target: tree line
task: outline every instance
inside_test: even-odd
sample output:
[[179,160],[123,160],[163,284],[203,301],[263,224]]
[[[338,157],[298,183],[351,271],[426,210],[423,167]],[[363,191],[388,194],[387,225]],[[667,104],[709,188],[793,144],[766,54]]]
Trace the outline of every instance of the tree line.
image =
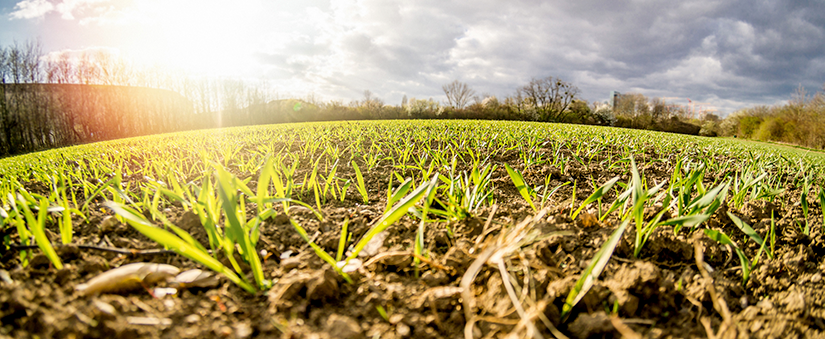
[[43,54],[37,41],[0,47],[0,156],[16,154],[63,146],[134,136],[207,128],[291,122],[376,119],[487,119],[571,123],[665,130],[682,133],[697,134],[700,128],[676,112],[661,107],[659,98],[650,102],[642,95],[623,95],[615,107],[598,102],[590,103],[580,98],[580,91],[575,85],[553,76],[534,78],[504,98],[478,93],[465,83],[456,80],[441,87],[447,102],[404,97],[399,105],[388,104],[367,90],[362,99],[345,102],[340,100],[322,101],[314,97],[282,99],[268,91],[266,82],[251,82],[237,79],[196,77],[154,68],[140,67],[108,50]]
[[109,51],[102,50],[44,55],[37,41],[0,47],[0,157],[51,148],[126,137],[222,126],[225,120],[227,126],[253,123],[254,108],[270,100],[261,86],[254,86],[239,80],[191,77],[162,70],[137,66]]
[[717,124],[716,128],[721,135],[765,141],[770,141],[794,144],[817,149],[825,149],[825,87],[811,96],[801,85],[786,104],[769,106],[763,105],[739,110],[731,114],[725,119]]

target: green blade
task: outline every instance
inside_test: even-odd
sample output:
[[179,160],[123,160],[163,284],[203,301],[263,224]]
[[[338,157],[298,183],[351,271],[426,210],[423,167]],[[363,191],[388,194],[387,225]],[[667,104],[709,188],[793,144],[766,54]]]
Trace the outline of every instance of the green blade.
[[[745,233],[749,237],[755,241],[760,247],[764,246],[765,242],[763,238],[756,233],[756,231],[751,228],[751,226],[746,223],[736,216],[727,211],[727,214],[737,227]],[[772,253],[768,252],[769,259],[773,259]]]
[[389,211],[383,215],[369,231],[363,237],[356,245],[352,253],[347,259],[348,260],[355,258],[371,239],[405,215],[410,208],[414,207],[417,202],[425,195],[427,189],[430,185],[430,182],[425,182],[408,195]]
[[534,211],[537,209],[532,200],[530,194],[530,190],[525,182],[523,177],[521,173],[509,166],[509,164],[505,164],[505,168],[512,181],[521,195],[528,203]]
[[609,191],[609,189],[621,178],[617,176],[610,180],[606,183],[594,191],[580,206],[572,215],[571,219],[575,220],[577,216],[585,207],[591,203],[596,201]]
[[629,223],[630,219],[625,219],[617,229],[613,232],[608,240],[602,246],[592,259],[590,263],[567,297],[563,306],[560,318],[565,319],[576,305],[586,294],[598,278],[600,274],[606,266]]

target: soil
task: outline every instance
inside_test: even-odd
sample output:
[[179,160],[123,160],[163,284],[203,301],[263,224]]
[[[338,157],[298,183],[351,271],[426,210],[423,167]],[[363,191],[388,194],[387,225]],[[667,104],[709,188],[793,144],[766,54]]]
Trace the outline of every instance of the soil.
[[[86,221],[75,217],[73,244],[56,248],[66,267],[57,271],[42,254],[36,254],[24,268],[17,248],[3,251],[0,266],[9,276],[0,282],[0,338],[242,338],[265,337],[296,338],[465,338],[465,329],[472,338],[492,338],[564,335],[573,338],[645,337],[650,338],[758,337],[779,338],[825,337],[825,241],[819,205],[810,206],[811,235],[802,234],[796,222],[803,219],[797,202],[800,192],[791,186],[773,203],[750,200],[742,210],[726,205],[701,227],[720,229],[741,245],[745,238],[723,211],[731,211],[765,235],[774,212],[777,232],[775,260],[763,257],[745,286],[737,254],[697,232],[675,234],[670,226],[659,227],[637,259],[633,255],[634,230],[630,227],[598,280],[565,320],[560,317],[564,301],[595,253],[619,224],[614,214],[599,222],[595,203],[575,220],[570,219],[571,184],[557,191],[541,212],[533,211],[521,197],[504,170],[504,163],[517,164],[518,153],[505,151],[489,161],[499,166],[493,177],[496,205],[483,207],[463,220],[428,224],[425,240],[430,259],[416,273],[411,252],[419,222],[407,215],[389,228],[382,248],[351,275],[354,283],[347,283],[303,241],[290,225],[290,218],[300,223],[327,253],[336,253],[342,225],[347,218],[354,239],[359,239],[382,214],[386,205],[385,192],[393,167],[382,163],[368,175],[371,204],[361,204],[354,185],[344,202],[334,200],[322,210],[325,220],[320,223],[309,210],[298,208],[264,221],[258,246],[264,255],[264,272],[273,282],[272,290],[250,294],[224,278],[215,286],[181,288],[166,296],[150,289],[168,284],[86,296],[78,292],[75,287],[108,270],[134,262],[168,263],[183,270],[203,267],[179,255],[167,252],[121,254],[85,246],[139,250],[158,249],[158,245],[128,226],[104,220],[108,213],[95,203]],[[547,166],[519,167],[528,183],[539,183],[550,173],[552,187],[569,180],[605,182],[618,174],[623,182],[629,181],[624,168],[605,169],[598,156],[586,167],[571,159],[563,171]],[[196,215],[172,204],[164,211],[170,219],[206,246],[208,240]],[[646,163],[658,155],[652,150],[636,159],[649,183],[670,179],[670,169],[665,163]],[[593,191],[583,183],[576,190],[576,207]],[[496,262],[484,259],[496,251],[509,274],[504,280]],[[759,250],[751,241],[743,248],[750,259]],[[353,177],[352,168],[340,167],[339,177]],[[53,243],[59,243],[56,225],[49,225]],[[514,305],[507,289],[511,286],[521,305]],[[611,192],[602,204],[609,204],[616,197]],[[48,189],[31,184],[28,190]],[[714,175],[706,175],[706,184],[710,185]]]

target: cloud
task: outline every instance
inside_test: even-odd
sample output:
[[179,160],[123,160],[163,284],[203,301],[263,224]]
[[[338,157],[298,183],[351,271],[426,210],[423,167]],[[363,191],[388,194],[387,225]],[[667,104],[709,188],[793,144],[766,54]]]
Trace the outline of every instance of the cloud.
[[534,0],[451,2],[436,0],[358,0],[283,2],[254,1],[187,1],[65,0],[55,4],[43,0],[19,1],[12,16],[18,18],[37,18],[52,12],[81,24],[116,25],[146,33],[147,41],[168,43],[151,51],[158,53],[181,46],[207,56],[232,51],[208,66],[248,53],[254,74],[271,79],[284,92],[312,91],[328,99],[358,99],[366,89],[390,103],[397,103],[405,93],[408,97],[443,99],[441,85],[456,79],[467,83],[479,93],[507,96],[534,77],[556,76],[579,87],[583,98],[592,101],[607,99],[609,91],[638,92],[651,97],[680,97],[705,102],[711,101],[728,113],[740,104],[771,104],[788,97],[798,85],[819,89],[825,76],[825,3],[790,0],[687,0],[675,2],[646,0],[542,1]]
[[351,97],[366,88],[397,101],[404,92],[417,97],[440,96],[440,85],[456,79],[467,82],[479,92],[506,96],[534,77],[556,76],[576,84],[587,100],[604,100],[610,91],[638,92],[651,96],[693,98],[700,101],[717,100],[723,109],[732,110],[732,104],[743,102],[774,102],[791,91],[800,80],[810,86],[823,76],[824,57],[823,15],[805,6],[796,6],[785,1],[765,1],[760,3],[699,0],[678,2],[616,1],[565,2],[512,1],[507,4],[492,1],[452,4],[434,1],[405,2],[404,1],[336,1],[329,9],[316,13],[310,23],[318,33],[308,40],[287,44],[290,51],[298,51],[299,59],[289,52],[269,61],[291,64],[291,77],[310,79],[332,90],[330,96]]
[[14,6],[15,11],[9,14],[10,18],[17,19],[32,19],[39,18],[54,10],[54,5],[46,0],[25,0],[18,3]]
[[56,6],[56,10],[60,13],[62,18],[66,20],[76,20],[76,15],[81,17],[86,22],[81,22],[82,25],[88,22],[95,22],[107,18],[114,8],[110,0],[64,0]]
[[10,13],[10,17],[16,19],[39,19],[51,12],[58,12],[63,20],[75,20],[79,18],[82,25],[90,23],[100,23],[112,18],[112,14],[117,12],[116,8],[122,8],[127,3],[124,1],[100,0],[63,0],[56,4],[47,0],[25,0],[18,2],[15,6],[15,11]]

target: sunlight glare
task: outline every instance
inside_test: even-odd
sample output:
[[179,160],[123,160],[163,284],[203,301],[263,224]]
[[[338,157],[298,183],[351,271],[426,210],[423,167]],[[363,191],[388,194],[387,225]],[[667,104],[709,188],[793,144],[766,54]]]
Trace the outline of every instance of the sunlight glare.
[[257,1],[164,1],[140,1],[132,19],[142,23],[145,28],[132,42],[130,53],[143,62],[191,72],[213,75],[245,74],[250,71],[251,61],[256,48],[254,38],[259,27],[255,27],[260,5]]

